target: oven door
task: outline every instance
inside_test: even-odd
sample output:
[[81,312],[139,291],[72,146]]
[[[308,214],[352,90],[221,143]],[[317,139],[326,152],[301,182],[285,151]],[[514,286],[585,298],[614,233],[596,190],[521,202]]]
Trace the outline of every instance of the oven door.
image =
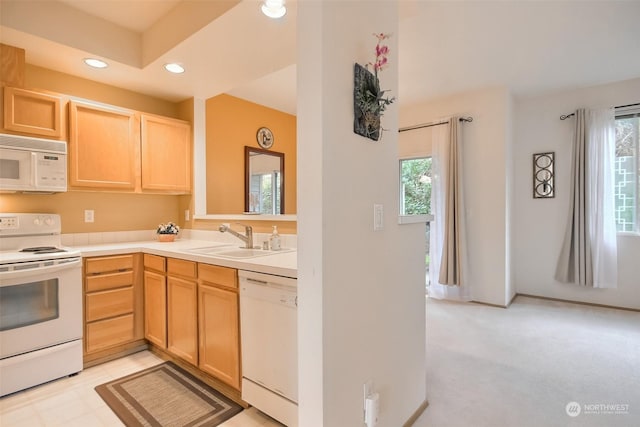
[[5,190],[16,191],[33,189],[35,184],[34,179],[34,166],[35,160],[34,153],[29,151],[4,148],[0,148],[0,190]]
[[[81,258],[74,259],[54,265],[46,261],[32,262],[38,268],[0,272],[0,342],[0,359],[44,348],[82,338],[82,291]],[[30,263],[24,263],[20,266],[29,266]]]

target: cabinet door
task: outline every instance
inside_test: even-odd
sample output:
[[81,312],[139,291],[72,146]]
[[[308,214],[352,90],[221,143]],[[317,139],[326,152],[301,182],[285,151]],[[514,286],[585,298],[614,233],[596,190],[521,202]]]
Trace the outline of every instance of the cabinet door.
[[146,339],[156,345],[162,348],[166,348],[167,344],[166,321],[166,279],[164,275],[148,271],[144,271],[144,331]]
[[198,333],[197,328],[197,283],[193,281],[189,281],[168,276],[167,281],[167,349],[175,355],[196,366],[198,355],[197,337]]
[[83,190],[87,188],[132,191],[136,190],[139,181],[138,176],[139,166],[139,114],[129,110],[109,107],[105,107],[74,101],[70,101],[69,157],[69,185]]
[[61,98],[57,96],[28,90],[10,87],[4,87],[4,129],[17,132],[35,135],[48,138],[59,139],[62,134]]
[[198,291],[199,295],[200,351],[200,368],[235,388],[240,390],[240,354],[239,329],[238,296],[235,292],[201,284]]
[[192,162],[191,149],[191,133],[190,126],[187,122],[161,117],[142,114],[141,120],[142,173],[142,190],[146,190],[179,193],[189,193],[191,189],[191,166]]

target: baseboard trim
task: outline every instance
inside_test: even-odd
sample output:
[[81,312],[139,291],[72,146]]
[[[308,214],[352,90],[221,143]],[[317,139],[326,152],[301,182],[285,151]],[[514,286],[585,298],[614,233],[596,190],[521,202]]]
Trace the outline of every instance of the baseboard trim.
[[627,307],[623,307],[601,304],[570,300],[548,297],[540,296],[536,295],[516,293],[516,297],[519,296],[539,299],[560,302],[582,305],[604,308],[635,312],[640,312],[640,309],[631,308]]
[[133,354],[142,351],[147,350],[148,348],[147,342],[143,339],[136,341],[90,354],[84,354],[83,359],[83,367],[84,369]]
[[403,427],[411,427],[422,414],[426,409],[429,405],[428,399],[427,401],[426,398],[411,416],[403,425]]
[[469,302],[473,303],[488,306],[498,308],[502,308],[504,309],[508,308],[508,305],[502,305],[489,303],[480,301],[473,300]]
[[511,306],[511,305],[514,301],[518,295],[519,294],[515,293],[514,294],[509,302],[506,307],[507,308]]

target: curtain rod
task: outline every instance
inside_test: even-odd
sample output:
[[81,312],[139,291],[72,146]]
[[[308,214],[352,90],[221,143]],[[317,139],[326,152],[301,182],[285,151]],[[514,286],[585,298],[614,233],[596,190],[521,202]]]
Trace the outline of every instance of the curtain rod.
[[[614,107],[615,109],[620,108],[622,108],[634,106],[640,106],[640,103],[633,103],[635,104],[631,104],[619,106]],[[570,117],[575,115],[575,113],[571,113],[569,114],[560,116],[560,120],[565,120]]]
[[[447,124],[451,121],[447,120],[445,121],[437,122],[421,124],[402,128],[399,129],[398,132],[402,132],[412,130],[440,125],[445,124]],[[458,119],[461,122],[472,122],[474,118],[470,117],[462,117]]]

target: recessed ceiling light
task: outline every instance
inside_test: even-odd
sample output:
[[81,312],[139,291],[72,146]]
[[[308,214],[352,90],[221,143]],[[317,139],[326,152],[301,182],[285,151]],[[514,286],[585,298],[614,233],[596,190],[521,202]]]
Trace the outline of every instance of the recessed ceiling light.
[[285,0],[264,0],[264,4],[261,7],[262,12],[267,16],[275,19],[283,17],[286,13],[286,7],[284,6]]
[[106,62],[99,59],[93,58],[85,58],[84,61],[86,64],[94,68],[105,68],[109,65]]
[[185,70],[180,64],[176,63],[169,63],[164,65],[164,68],[168,71],[172,73],[178,74],[186,72],[185,71]]

